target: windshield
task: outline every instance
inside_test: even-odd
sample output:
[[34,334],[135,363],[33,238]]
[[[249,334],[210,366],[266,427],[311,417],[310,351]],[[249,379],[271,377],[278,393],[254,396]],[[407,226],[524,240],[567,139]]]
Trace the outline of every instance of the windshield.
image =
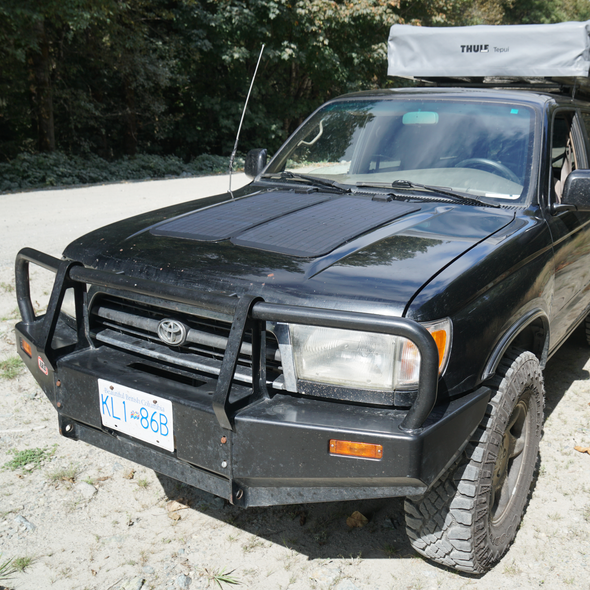
[[327,104],[305,123],[283,147],[270,164],[267,173],[288,172],[307,175],[348,185],[405,186],[398,181],[446,188],[476,197],[515,201],[526,196],[531,168],[534,112],[529,107],[513,104],[451,100],[405,100],[394,99],[341,101]]

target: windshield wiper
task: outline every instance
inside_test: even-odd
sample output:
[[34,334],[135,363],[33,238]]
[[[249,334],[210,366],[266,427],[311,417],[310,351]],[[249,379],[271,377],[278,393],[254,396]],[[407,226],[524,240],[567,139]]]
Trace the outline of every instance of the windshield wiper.
[[[446,188],[435,186],[416,183],[406,180],[394,180],[391,184],[381,183],[376,183],[372,186],[389,187],[396,189],[409,190],[423,190],[454,199],[454,200],[468,204],[483,206],[500,207],[498,204],[491,204],[486,201],[480,201],[479,199],[456,192]],[[371,186],[371,183],[358,183],[357,186]]]
[[443,187],[441,187],[416,183],[406,180],[397,180],[392,183],[392,188],[412,189],[424,190],[452,198],[458,201],[470,204],[489,206],[498,208],[501,206],[497,204],[491,204],[487,202],[483,202],[476,198],[459,193]]
[[262,175],[262,178],[271,178],[283,180],[293,180],[298,182],[301,181],[318,188],[328,188],[336,191],[340,193],[351,193],[352,189],[348,187],[345,187],[336,181],[327,180],[309,175],[291,172],[289,171],[285,171],[278,173],[267,173]]

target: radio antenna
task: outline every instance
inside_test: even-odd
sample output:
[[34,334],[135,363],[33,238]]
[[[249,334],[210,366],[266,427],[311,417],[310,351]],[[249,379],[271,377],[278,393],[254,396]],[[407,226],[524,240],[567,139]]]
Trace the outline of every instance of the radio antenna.
[[229,192],[233,200],[234,197],[231,186],[231,182],[233,169],[233,165],[237,150],[241,130],[245,114],[258,69],[265,46],[263,43],[262,45],[255,70],[251,82],[250,86],[242,112],[241,119],[239,125],[233,150],[230,157],[229,170]]

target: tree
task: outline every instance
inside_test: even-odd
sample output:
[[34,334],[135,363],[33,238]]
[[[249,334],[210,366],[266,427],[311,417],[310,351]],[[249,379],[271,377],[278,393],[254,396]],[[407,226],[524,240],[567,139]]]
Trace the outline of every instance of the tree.
[[86,142],[84,149],[97,152],[104,157],[115,157],[123,154],[134,155],[140,145],[144,149],[158,132],[158,125],[162,125],[161,117],[166,108],[163,92],[171,83],[173,63],[167,40],[166,22],[173,17],[164,7],[165,3],[151,0],[131,0],[118,4],[108,13],[108,18],[97,19],[80,35],[73,35],[63,46],[63,63],[55,86],[60,98],[62,131],[61,143],[74,151],[81,136]]
[[[87,149],[107,155],[132,154],[137,150],[139,128],[146,118],[151,125],[165,109],[161,96],[161,89],[167,86],[171,77],[165,31],[158,30],[158,25],[169,17],[163,0],[130,0],[124,3],[113,0],[6,0],[0,7],[0,59],[5,66],[0,72],[0,85],[14,100],[3,106],[0,122],[6,135],[22,145],[26,139],[19,136],[25,129],[36,138],[35,148],[40,151],[52,151],[57,147],[77,152]],[[29,125],[22,125],[24,103],[28,105]]]
[[[190,143],[190,153],[204,147],[218,153],[230,153],[244,100],[262,43],[267,44],[244,126],[242,149],[263,145],[274,150],[313,109],[330,97],[346,92],[388,85],[386,47],[389,28],[396,22],[443,24],[460,18],[467,0],[438,0],[434,2],[401,2],[397,0],[364,0],[353,2],[326,0],[247,0],[208,0],[196,17],[197,28],[202,35],[192,56],[184,55],[181,60],[189,85],[180,90],[175,103],[182,107],[182,112],[175,110],[178,122],[173,134],[176,140]],[[207,122],[206,127],[184,125],[188,117]]]
[[5,59],[15,77],[27,77],[30,96],[32,127],[36,132],[37,140],[37,149],[41,151],[52,151],[55,147],[54,102],[53,87],[55,74],[58,67],[59,53],[67,35],[72,32],[79,32],[89,26],[93,19],[99,18],[114,0],[5,0],[0,8],[2,24],[0,25],[1,57]]
[[467,13],[467,24],[543,24],[560,22],[568,19],[564,10],[564,3],[572,0],[475,0],[471,5]]
[[4,0],[0,4],[0,154],[9,159],[21,151],[50,151],[56,149],[75,154],[94,153],[109,159],[142,152],[180,155],[187,160],[203,153],[229,155],[262,43],[267,44],[243,128],[241,150],[264,146],[274,152],[299,123],[322,102],[341,93],[399,84],[386,76],[386,47],[389,27],[396,22],[432,26],[492,23],[545,22],[589,16],[586,0],[360,0],[14,0]]
[[561,6],[563,13],[563,21],[583,21],[590,20],[590,3],[586,0],[562,0]]

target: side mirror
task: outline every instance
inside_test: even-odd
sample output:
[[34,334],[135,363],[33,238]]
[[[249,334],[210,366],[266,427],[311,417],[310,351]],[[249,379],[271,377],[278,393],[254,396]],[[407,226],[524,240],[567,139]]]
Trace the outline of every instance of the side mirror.
[[567,178],[564,186],[561,204],[574,207],[579,211],[590,211],[590,170],[575,170],[570,173]]
[[252,179],[258,176],[265,168],[267,160],[267,149],[252,149],[247,153],[245,163],[245,172],[246,176]]

